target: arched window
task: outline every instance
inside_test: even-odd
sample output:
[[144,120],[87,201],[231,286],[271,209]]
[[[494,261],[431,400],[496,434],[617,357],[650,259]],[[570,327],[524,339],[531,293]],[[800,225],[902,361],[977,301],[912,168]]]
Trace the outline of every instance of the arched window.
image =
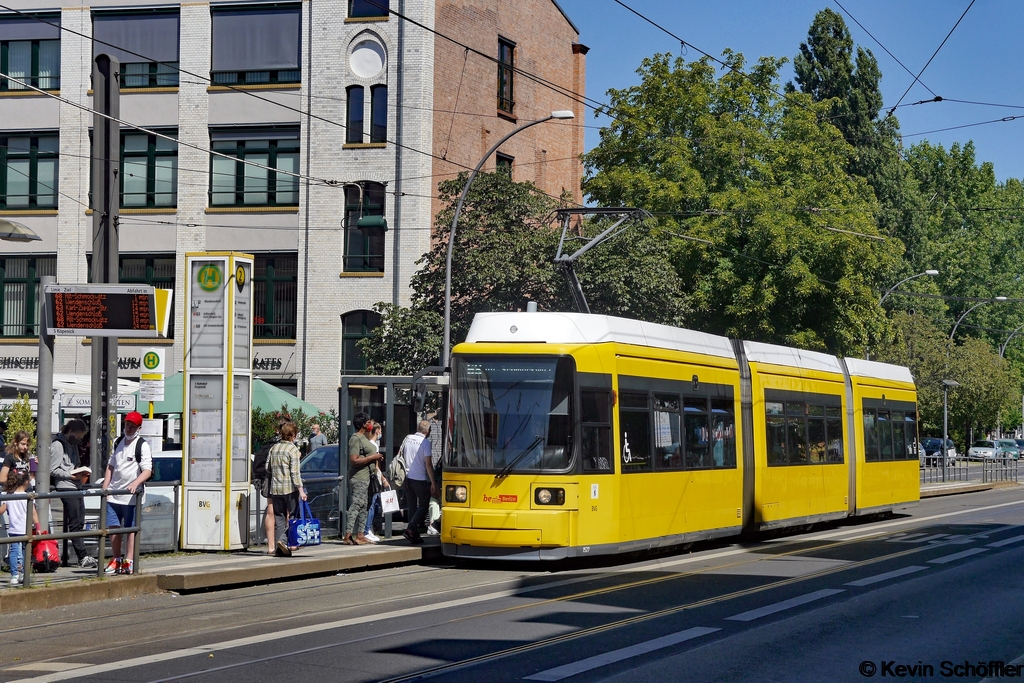
[[380,325],[381,319],[380,315],[372,311],[360,310],[348,313],[342,316],[343,339],[342,348],[342,374],[355,375],[366,373],[366,360],[357,343],[368,336],[373,329]]
[[360,184],[363,188],[363,202],[360,206],[360,188],[350,185],[345,188],[346,205],[345,222],[345,254],[343,267],[344,271],[361,272],[384,272],[384,259],[385,239],[384,232],[379,230],[367,233],[358,228],[359,218],[373,216],[384,216],[385,198],[385,186],[380,183],[367,181]]
[[363,143],[364,126],[364,88],[361,86],[350,86],[347,90],[347,113],[346,117],[347,125],[346,143],[351,144],[359,144]]

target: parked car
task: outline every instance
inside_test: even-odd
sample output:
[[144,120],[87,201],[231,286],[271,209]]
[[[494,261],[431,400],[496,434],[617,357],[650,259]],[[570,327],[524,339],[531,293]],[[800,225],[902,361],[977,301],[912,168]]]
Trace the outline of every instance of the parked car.
[[1024,456],[1024,439],[1014,439],[1014,441],[1018,448],[1019,453]]
[[[924,466],[941,466],[942,462],[942,439],[939,437],[927,437],[920,440],[925,452],[925,456],[922,462]],[[954,442],[947,438],[945,451],[946,459],[946,465],[951,466],[955,464],[957,454]]]
[[1004,458],[1019,459],[1020,455],[1020,451],[1016,443],[1013,439],[1001,439],[996,442],[1000,452],[997,457]]
[[993,440],[979,440],[974,442],[968,451],[967,456],[968,460],[981,460],[997,458],[1000,451],[999,447]]
[[307,483],[308,480],[320,478],[337,478],[340,472],[339,444],[329,444],[311,451],[300,461],[300,471],[305,487],[312,514],[320,520],[322,525],[336,528],[339,520],[339,481]]

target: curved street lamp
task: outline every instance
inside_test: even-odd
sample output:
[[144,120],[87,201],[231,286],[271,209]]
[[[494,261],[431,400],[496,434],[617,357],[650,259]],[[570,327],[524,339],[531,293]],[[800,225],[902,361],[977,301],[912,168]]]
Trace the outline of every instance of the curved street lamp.
[[554,119],[574,119],[574,113],[569,110],[557,110],[544,118],[526,123],[507,134],[491,147],[483,156],[468,178],[456,206],[448,239],[446,263],[445,290],[444,333],[441,366],[447,368],[449,364],[451,329],[450,321],[451,315],[451,269],[456,233],[460,212],[472,183],[486,161],[498,148],[514,135],[530,127]]
[[971,312],[977,308],[985,304],[995,302],[1007,301],[1007,296],[998,296],[988,300],[984,300],[976,304],[963,313],[954,325],[950,335],[949,340],[952,341],[954,337],[957,328],[964,318]]
[[1024,323],[1013,330],[1009,335],[1005,341],[999,348],[999,354],[1000,358],[1003,358],[1007,347],[1012,338],[1017,335],[1020,331],[1024,330]]
[[921,273],[905,278],[894,285],[882,296],[879,303],[882,304],[889,295],[901,285],[909,281],[926,275],[931,276],[937,276],[940,272],[935,269],[929,269]]

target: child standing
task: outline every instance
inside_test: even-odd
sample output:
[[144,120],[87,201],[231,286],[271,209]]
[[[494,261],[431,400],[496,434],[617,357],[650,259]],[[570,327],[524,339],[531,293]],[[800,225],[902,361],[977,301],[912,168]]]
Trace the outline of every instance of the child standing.
[[[27,500],[11,500],[0,506],[0,508],[6,508],[10,522],[8,535],[14,537],[26,535],[26,527],[27,515],[29,506]],[[12,543],[10,546],[9,561],[11,576],[10,585],[15,586],[20,585],[22,580],[25,543]],[[8,474],[8,478],[5,487],[5,492],[9,494],[25,493],[29,486],[29,473],[24,471],[12,469]],[[31,509],[34,528],[38,528],[39,521],[34,504]]]

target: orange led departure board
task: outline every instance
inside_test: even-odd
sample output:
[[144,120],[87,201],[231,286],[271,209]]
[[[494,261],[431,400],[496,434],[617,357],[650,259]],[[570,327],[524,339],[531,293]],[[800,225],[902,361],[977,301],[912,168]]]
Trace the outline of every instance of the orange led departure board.
[[156,316],[153,287],[141,285],[55,285],[46,288],[47,332],[56,336],[96,336],[157,337]]

